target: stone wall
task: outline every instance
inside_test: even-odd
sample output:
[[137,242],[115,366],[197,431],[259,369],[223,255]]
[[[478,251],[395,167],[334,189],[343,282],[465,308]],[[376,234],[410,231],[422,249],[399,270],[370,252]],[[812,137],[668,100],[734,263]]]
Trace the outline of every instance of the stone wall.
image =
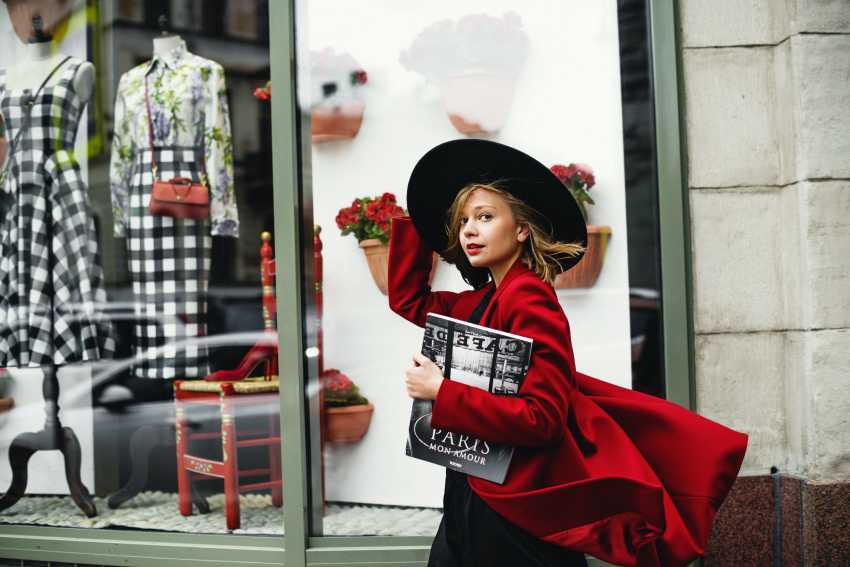
[[[693,268],[697,411],[751,435],[742,475],[754,477],[738,485],[719,519],[710,564],[772,564],[811,565],[850,564],[850,523],[836,524],[840,519],[823,495],[838,499],[835,508],[850,508],[850,0],[684,0],[679,3],[679,35],[682,62]],[[799,525],[802,551],[791,557],[781,544],[791,525]],[[748,541],[769,541],[753,561],[733,553]],[[799,502],[783,507],[783,489],[800,479]],[[765,489],[771,498],[762,502],[772,522],[755,521],[761,507],[753,503]],[[715,555],[722,548],[733,556]]]

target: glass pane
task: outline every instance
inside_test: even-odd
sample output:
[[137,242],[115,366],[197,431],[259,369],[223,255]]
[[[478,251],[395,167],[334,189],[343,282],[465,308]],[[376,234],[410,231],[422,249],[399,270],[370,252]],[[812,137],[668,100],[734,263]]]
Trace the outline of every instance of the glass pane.
[[[404,372],[423,343],[423,330],[390,311],[385,293],[387,253],[378,234],[343,231],[356,217],[357,199],[369,198],[392,209],[391,193],[400,207],[406,207],[406,188],[413,166],[428,149],[448,140],[467,137],[490,139],[519,148],[548,166],[589,165],[595,178],[589,193],[590,249],[581,265],[555,281],[556,294],[569,320],[578,370],[620,385],[661,393],[657,200],[647,44],[649,36],[644,2],[547,1],[531,3],[481,1],[454,3],[373,2],[352,4],[333,0],[296,2],[297,57],[304,209],[322,229],[320,282],[313,281],[312,257],[305,255],[305,301],[311,303],[318,288],[320,377],[308,375],[308,391],[323,394],[321,415],[308,418],[324,428],[312,427],[312,534],[317,535],[433,535],[440,519],[445,474],[443,468],[404,455],[412,406],[404,385]],[[453,266],[439,261],[432,273],[432,289],[458,292],[469,289]],[[371,405],[338,398],[351,380]],[[364,433],[342,423],[356,412],[368,427]]]
[[[270,79],[267,0],[30,2],[9,0],[0,11],[0,90],[6,160],[0,211],[0,272],[0,491],[0,522],[107,528],[114,527],[212,533],[281,533],[279,403],[276,369],[272,271],[261,282],[263,231],[273,231],[270,103],[253,95]],[[41,392],[50,398],[58,391],[62,431]],[[66,473],[59,447],[65,447],[66,463],[79,464],[79,479]]]

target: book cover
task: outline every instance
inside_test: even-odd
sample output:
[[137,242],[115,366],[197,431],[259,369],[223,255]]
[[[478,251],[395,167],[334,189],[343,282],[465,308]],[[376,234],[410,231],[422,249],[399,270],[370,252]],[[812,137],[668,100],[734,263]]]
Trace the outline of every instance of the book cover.
[[[443,372],[444,377],[500,395],[516,395],[528,370],[533,343],[531,339],[484,327],[430,312],[427,316],[421,352],[435,363]],[[504,482],[513,452],[513,447],[491,443],[463,433],[432,428],[430,423],[433,404],[431,400],[413,400],[406,450],[407,455],[500,484]]]

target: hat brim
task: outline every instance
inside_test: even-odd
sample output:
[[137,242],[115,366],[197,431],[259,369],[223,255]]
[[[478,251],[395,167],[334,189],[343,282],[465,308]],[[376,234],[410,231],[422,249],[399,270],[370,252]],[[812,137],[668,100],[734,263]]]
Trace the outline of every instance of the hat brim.
[[[477,139],[461,139],[443,143],[431,149],[418,161],[411,174],[407,191],[407,206],[417,232],[433,250],[442,253],[447,247],[446,223],[448,211],[458,193],[468,184],[500,182],[501,187],[533,208],[551,223],[550,232],[554,241],[587,245],[586,223],[577,204],[569,191],[547,167],[532,157],[514,148],[493,141]],[[581,255],[562,261],[562,268],[565,272],[581,260]]]

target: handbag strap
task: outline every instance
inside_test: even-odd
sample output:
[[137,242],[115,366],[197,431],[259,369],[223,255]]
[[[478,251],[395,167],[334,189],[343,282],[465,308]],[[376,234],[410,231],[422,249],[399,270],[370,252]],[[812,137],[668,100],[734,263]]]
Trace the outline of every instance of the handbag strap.
[[44,79],[33,95],[25,103],[24,119],[15,137],[9,144],[7,154],[10,158],[7,162],[7,168],[11,163],[11,159],[14,154],[17,145],[22,135],[30,125],[31,115],[32,109],[42,91],[52,77],[66,62],[72,58],[71,56],[66,56],[56,65]]
[[149,96],[148,90],[147,71],[144,77],[144,90],[146,109],[146,113],[148,129],[148,139],[150,148],[153,179],[154,184],[158,179],[158,170],[155,158],[153,139],[153,132]]
[[[148,77],[147,72],[152,68],[153,62],[151,62],[144,77],[144,91],[148,131],[148,139],[151,155],[151,159],[153,178],[154,182],[158,181],[158,168],[155,160],[155,156],[153,138],[153,132],[151,112],[148,88]],[[207,176],[204,151],[201,152],[202,182],[205,186]]]

